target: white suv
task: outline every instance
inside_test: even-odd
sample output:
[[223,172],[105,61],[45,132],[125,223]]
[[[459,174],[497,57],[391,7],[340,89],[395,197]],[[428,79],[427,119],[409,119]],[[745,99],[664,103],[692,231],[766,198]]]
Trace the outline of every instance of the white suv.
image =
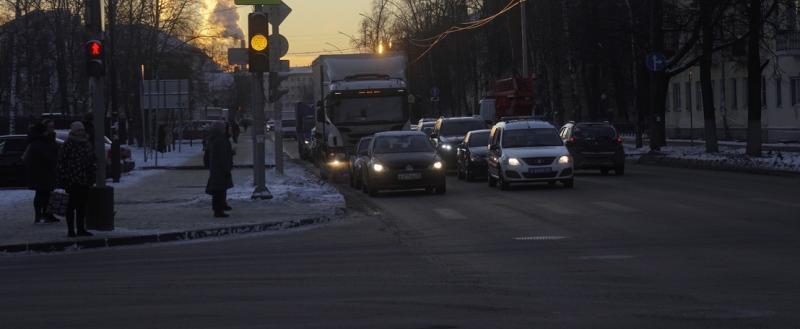
[[488,182],[491,187],[499,185],[500,189],[506,190],[511,183],[521,183],[546,182],[552,185],[559,181],[563,183],[565,187],[570,188],[574,187],[573,171],[573,160],[558,134],[557,129],[549,123],[542,121],[526,119],[499,122],[491,130],[487,160],[488,168]]

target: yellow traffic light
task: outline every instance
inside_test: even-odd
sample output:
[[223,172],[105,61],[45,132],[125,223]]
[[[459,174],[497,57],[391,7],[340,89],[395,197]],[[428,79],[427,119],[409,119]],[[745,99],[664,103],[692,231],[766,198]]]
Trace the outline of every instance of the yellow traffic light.
[[267,37],[262,34],[257,34],[253,36],[252,37],[250,41],[250,45],[252,49],[258,52],[264,51],[268,46],[268,41]]

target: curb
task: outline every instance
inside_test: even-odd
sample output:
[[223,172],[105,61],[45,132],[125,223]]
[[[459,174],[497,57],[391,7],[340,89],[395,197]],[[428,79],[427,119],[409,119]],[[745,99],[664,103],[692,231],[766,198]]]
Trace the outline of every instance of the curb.
[[634,160],[636,164],[645,165],[693,169],[722,171],[764,175],[794,177],[800,177],[800,172],[768,169],[758,167],[743,165],[737,165],[726,161],[716,160],[704,160],[694,159],[674,158],[659,154],[643,154],[638,160]]
[[0,253],[39,252],[59,252],[74,249],[90,249],[147,244],[153,243],[186,241],[245,234],[291,229],[310,225],[326,223],[334,220],[329,217],[321,217],[287,221],[213,228],[135,236],[129,236],[106,238],[97,238],[75,241],[61,241],[7,245],[0,246]]
[[[154,166],[140,167],[137,169],[146,171],[149,170],[208,170],[208,168],[204,166],[200,165],[194,165],[190,166]],[[252,169],[254,165],[234,165],[233,168],[236,169]],[[276,166],[273,164],[265,164],[265,168],[273,168]]]

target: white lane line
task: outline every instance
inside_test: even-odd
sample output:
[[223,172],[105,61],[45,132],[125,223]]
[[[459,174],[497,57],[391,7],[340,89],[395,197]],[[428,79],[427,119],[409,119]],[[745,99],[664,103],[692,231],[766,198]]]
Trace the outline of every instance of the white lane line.
[[772,199],[762,198],[751,198],[750,200],[752,201],[766,203],[781,206],[787,207],[800,208],[800,203],[798,203],[786,202]]
[[623,205],[616,203],[603,201],[599,201],[597,202],[592,202],[592,204],[611,210],[623,212],[636,212],[639,210],[634,208]]
[[622,260],[634,258],[637,256],[629,255],[593,255],[591,256],[583,256],[577,257],[577,259],[582,260]]
[[446,219],[467,219],[467,217],[452,209],[444,208],[436,208],[432,210],[440,216]]
[[520,241],[551,241],[565,239],[567,238],[564,236],[551,235],[549,236],[533,236],[517,237],[513,238],[513,240]]

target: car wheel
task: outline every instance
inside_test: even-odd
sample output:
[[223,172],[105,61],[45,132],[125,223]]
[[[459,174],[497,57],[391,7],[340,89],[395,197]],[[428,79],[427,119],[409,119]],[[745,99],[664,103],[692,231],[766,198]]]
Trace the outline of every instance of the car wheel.
[[465,170],[465,180],[469,182],[474,181],[474,175],[472,171],[471,171],[469,166],[467,166]]
[[608,175],[610,170],[606,168],[601,169],[601,174],[605,176],[606,175]]
[[552,186],[551,187],[556,185],[556,182],[554,181],[549,181],[547,182],[548,186]]
[[563,180],[562,182],[566,188],[573,188],[574,186],[574,179]]
[[463,171],[462,173],[461,166],[462,165],[458,165],[457,168],[457,176],[458,180],[463,180],[465,179],[465,175]]
[[488,186],[491,187],[495,187],[497,184],[497,179],[494,178],[491,174],[492,173],[488,173],[488,177],[487,182],[488,180]]
[[434,192],[435,190],[435,188],[433,187],[426,187],[425,189],[426,193],[430,194]]
[[368,195],[371,197],[377,197],[379,192],[377,188],[373,186],[369,185],[366,187]]
[[616,176],[623,176],[625,172],[625,168],[623,164],[622,166],[620,166],[616,167],[614,171]]

